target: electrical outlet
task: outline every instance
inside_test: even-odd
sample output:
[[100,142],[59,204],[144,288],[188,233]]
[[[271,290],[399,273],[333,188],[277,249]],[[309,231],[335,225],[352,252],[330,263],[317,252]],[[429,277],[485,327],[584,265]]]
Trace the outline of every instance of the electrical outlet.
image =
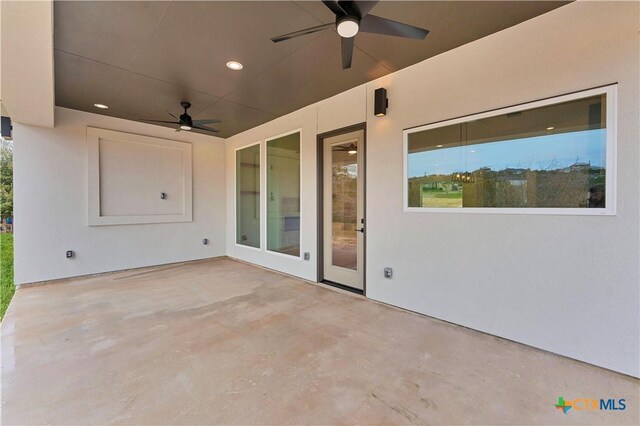
[[310,254],[309,252],[305,252],[303,256],[303,257],[305,261],[309,261],[310,259]]
[[72,250],[68,250],[67,252],[66,250],[66,258],[73,258],[74,256],[74,252]]
[[208,245],[209,240],[206,238],[202,240],[203,245]]
[[393,272],[392,268],[388,267],[385,267],[384,270],[384,277],[388,279],[391,279],[393,274]]

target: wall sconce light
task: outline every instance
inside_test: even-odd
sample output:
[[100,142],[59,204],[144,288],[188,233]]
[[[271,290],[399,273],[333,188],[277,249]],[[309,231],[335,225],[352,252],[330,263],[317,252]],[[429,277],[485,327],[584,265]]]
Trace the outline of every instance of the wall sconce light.
[[388,105],[387,92],[385,88],[380,88],[375,90],[374,95],[374,112],[375,116],[380,117],[385,116]]

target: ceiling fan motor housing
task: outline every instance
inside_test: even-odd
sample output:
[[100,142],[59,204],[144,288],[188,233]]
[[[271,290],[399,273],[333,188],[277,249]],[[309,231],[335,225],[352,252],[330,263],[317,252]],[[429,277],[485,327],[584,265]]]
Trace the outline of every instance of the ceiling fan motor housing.
[[[180,119],[181,123],[185,126],[182,130],[190,130],[191,127],[193,127],[193,123],[191,117],[187,112],[187,110],[191,107],[191,103],[190,102],[182,101],[181,104],[185,111],[184,113],[180,115]],[[188,127],[189,129],[185,128]]]
[[190,127],[194,126],[193,125],[192,119],[190,115],[189,115],[185,112],[184,114],[180,115],[180,121],[184,124]]

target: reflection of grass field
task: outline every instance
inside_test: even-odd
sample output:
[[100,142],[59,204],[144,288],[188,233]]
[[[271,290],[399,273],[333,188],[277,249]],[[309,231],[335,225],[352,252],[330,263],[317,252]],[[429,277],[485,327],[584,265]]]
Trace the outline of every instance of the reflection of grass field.
[[444,192],[423,192],[422,202],[422,206],[425,207],[453,208],[458,208],[462,207],[462,192],[452,192],[448,193]]

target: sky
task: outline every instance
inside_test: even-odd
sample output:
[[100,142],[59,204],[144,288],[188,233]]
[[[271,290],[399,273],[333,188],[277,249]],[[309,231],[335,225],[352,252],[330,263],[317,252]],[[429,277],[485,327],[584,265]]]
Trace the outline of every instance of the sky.
[[565,168],[577,162],[589,163],[593,166],[606,167],[606,129],[596,129],[583,131],[472,145],[461,147],[437,149],[408,155],[408,177],[415,177],[434,174],[451,174],[455,172],[470,172],[483,167],[489,167],[494,171],[499,171],[508,168],[528,168],[532,170],[551,170]]

